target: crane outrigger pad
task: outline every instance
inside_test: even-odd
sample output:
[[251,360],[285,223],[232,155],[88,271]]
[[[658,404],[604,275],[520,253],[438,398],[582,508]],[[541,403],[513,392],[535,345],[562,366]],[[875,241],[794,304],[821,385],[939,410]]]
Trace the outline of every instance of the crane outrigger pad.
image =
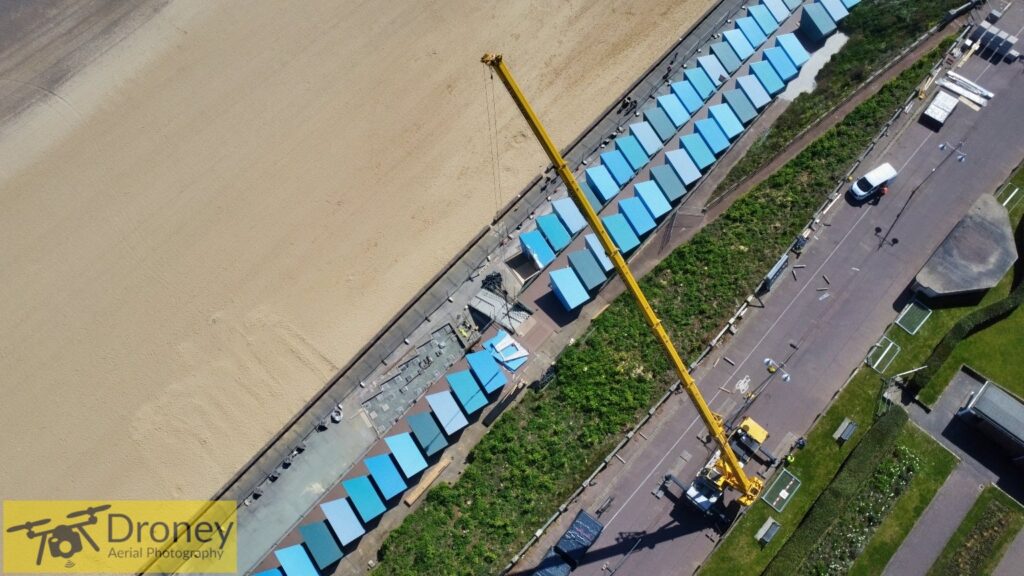
[[801,485],[801,481],[787,469],[783,469],[775,478],[769,486],[763,493],[761,497],[769,506],[777,512],[781,513],[792,499]]

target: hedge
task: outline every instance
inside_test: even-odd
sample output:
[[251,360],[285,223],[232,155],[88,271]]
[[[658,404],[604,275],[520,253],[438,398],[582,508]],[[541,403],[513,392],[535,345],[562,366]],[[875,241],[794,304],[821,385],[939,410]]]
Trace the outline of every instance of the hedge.
[[[379,575],[496,573],[589,474],[621,436],[674,380],[668,365],[628,294],[622,296],[595,320],[585,336],[556,360],[554,381],[541,392],[527,392],[520,404],[506,411],[470,454],[470,461],[457,483],[431,489],[421,506],[385,539],[379,554]],[[695,356],[803,227],[827,193],[931,67],[936,51],[893,80],[761,185],[734,203],[728,210],[663,261],[640,282],[684,357]]]
[[880,418],[865,435],[861,442],[851,454],[827,489],[822,493],[796,530],[766,569],[765,576],[790,576],[801,572],[801,568],[808,556],[832,536],[829,531],[873,478],[883,461],[892,455],[896,438],[908,421],[907,413],[901,409],[893,409]]

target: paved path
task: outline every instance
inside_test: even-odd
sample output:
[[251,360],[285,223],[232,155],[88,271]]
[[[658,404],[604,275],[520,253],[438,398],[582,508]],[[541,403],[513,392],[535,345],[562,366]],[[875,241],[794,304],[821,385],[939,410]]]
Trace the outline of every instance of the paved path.
[[987,483],[986,479],[978,475],[972,467],[961,463],[947,479],[890,561],[883,574],[894,576],[923,576],[939,556],[945,545],[973,505],[979,493]]
[[1021,530],[1017,535],[994,572],[992,576],[1019,576],[1024,565],[1024,530]]

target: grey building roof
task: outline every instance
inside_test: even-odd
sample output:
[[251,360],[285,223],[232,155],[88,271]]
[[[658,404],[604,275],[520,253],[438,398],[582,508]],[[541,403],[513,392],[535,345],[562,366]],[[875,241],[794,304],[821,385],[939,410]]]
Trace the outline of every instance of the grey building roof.
[[972,413],[988,421],[1002,430],[1019,444],[1024,447],[1024,403],[1019,399],[989,380],[979,391],[968,407]]
[[967,214],[953,229],[933,254],[917,276],[916,280],[919,290],[930,296],[952,295],[991,288],[997,284],[1018,258],[1013,232],[1006,210],[992,195],[984,194],[975,203]]

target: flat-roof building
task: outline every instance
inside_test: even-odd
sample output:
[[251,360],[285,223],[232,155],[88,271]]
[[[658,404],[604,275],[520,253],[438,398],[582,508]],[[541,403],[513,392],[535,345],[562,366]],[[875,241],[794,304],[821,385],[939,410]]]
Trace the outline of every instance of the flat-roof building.
[[1007,450],[1016,464],[1024,466],[1024,401],[993,382],[986,380],[980,389],[971,397],[966,406],[959,411],[958,415],[973,424]]

